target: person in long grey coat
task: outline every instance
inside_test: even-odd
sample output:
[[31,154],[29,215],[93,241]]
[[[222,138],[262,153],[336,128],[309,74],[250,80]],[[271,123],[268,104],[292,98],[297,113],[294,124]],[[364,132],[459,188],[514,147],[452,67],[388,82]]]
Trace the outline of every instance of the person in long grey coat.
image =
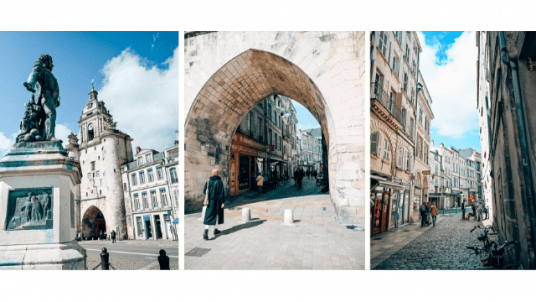
[[210,227],[214,227],[214,236],[220,233],[217,226],[224,223],[224,208],[225,196],[223,183],[219,175],[219,170],[215,168],[212,172],[212,175],[209,180],[205,185],[202,193],[206,195],[208,185],[209,191],[209,204],[208,204],[205,212],[204,223],[205,227],[203,237],[206,240],[208,240],[208,232]]

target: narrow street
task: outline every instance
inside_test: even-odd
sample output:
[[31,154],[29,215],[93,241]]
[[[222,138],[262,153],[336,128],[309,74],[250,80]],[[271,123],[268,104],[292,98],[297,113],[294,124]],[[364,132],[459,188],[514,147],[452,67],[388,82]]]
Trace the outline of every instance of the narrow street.
[[371,238],[371,269],[380,270],[438,269],[443,270],[455,270],[478,269],[481,265],[479,260],[482,255],[475,255],[473,251],[466,248],[467,246],[482,245],[476,238],[482,231],[478,229],[470,234],[470,230],[477,225],[485,225],[488,221],[479,222],[473,219],[461,221],[461,212],[442,215],[438,216],[435,227],[421,227],[419,222],[394,229]]
[[[196,213],[185,216],[185,269],[364,269],[364,254],[365,232],[349,229],[339,224],[327,194],[300,196],[310,192],[315,192],[319,189],[313,180],[304,179],[302,190],[298,192],[293,182],[285,184],[257,199],[253,199],[242,196],[225,205],[225,223],[219,228],[222,232],[215,239],[211,231],[206,242],[202,237],[204,226],[200,219],[201,213]],[[282,225],[284,209],[293,209],[295,227]],[[246,224],[240,224],[243,207],[250,207],[252,220]],[[259,194],[255,192],[247,195],[254,197]]]

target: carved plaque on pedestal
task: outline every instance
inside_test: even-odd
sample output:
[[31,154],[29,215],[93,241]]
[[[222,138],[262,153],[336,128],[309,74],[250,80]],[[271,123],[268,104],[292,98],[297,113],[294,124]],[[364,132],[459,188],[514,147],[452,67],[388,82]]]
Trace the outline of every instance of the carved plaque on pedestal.
[[19,189],[10,191],[8,197],[8,201],[6,223],[5,230],[20,230],[43,229],[53,229],[53,199],[52,188],[32,188],[30,189]]

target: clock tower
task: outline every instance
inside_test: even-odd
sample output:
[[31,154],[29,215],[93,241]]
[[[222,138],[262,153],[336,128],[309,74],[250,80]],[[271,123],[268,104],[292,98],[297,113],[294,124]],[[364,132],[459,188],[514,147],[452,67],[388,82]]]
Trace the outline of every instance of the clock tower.
[[98,92],[94,89],[93,84],[89,93],[89,100],[82,111],[82,115],[79,121],[80,129],[80,144],[78,148],[78,154],[82,172],[82,179],[79,188],[80,203],[79,214],[81,219],[80,230],[83,236],[87,238],[96,238],[102,236],[108,236],[113,229],[120,238],[125,238],[131,233],[132,221],[127,221],[126,217],[130,217],[130,206],[124,202],[120,170],[120,165],[133,160],[133,155],[130,136],[116,129],[117,123],[113,121],[113,117],[105,106],[104,101],[98,101]]

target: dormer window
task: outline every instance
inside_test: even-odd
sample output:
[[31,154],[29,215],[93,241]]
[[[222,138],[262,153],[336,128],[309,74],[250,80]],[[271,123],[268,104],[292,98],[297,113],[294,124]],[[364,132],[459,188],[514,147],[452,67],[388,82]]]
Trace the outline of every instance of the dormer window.
[[138,160],[138,164],[139,166],[143,165],[143,157],[139,157]]
[[152,155],[151,154],[147,154],[146,157],[146,162],[148,163],[152,161]]

